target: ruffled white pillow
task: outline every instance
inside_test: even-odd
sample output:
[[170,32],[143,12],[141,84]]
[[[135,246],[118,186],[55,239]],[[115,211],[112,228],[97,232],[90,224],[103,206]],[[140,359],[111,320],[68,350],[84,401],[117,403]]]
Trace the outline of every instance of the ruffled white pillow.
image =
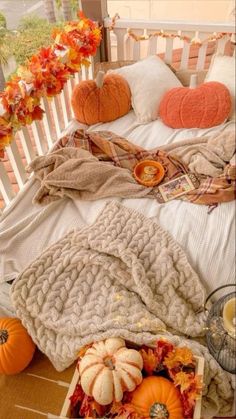
[[156,56],[149,56],[149,57],[134,64],[116,69],[117,70],[110,70],[109,73],[115,73],[124,77],[128,83],[131,91],[132,106],[139,122],[146,123],[151,121],[157,119],[160,101],[166,91],[172,88],[182,86],[179,80],[162,59]]

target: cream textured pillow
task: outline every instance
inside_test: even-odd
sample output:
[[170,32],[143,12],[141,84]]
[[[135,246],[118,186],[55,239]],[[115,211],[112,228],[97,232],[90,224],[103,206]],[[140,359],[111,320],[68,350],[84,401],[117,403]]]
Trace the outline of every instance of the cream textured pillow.
[[164,62],[163,60],[156,56],[151,56],[134,64],[116,69],[117,70],[110,70],[109,73],[115,73],[124,77],[128,82],[131,92],[132,106],[139,122],[145,123],[156,119],[158,115],[159,105],[162,98],[165,92],[172,88],[182,86],[182,85],[176,76]]
[[229,90],[231,96],[232,102],[232,108],[230,116],[230,119],[235,119],[235,57],[219,55],[215,55],[212,59],[211,64],[205,79],[205,82],[214,81],[220,82],[224,84]]

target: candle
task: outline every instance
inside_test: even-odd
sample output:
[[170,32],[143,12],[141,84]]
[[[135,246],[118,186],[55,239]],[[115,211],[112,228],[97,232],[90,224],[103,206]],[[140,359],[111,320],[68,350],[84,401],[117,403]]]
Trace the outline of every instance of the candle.
[[236,338],[236,298],[230,298],[232,299],[228,300],[224,306],[223,311],[223,321],[225,330],[229,333],[229,335],[233,337],[234,338]]

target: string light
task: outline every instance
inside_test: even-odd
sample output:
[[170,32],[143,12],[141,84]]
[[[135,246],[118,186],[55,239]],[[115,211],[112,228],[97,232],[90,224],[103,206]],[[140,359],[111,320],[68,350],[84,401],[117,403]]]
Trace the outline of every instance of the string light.
[[[154,37],[158,37],[172,39],[179,39],[184,41],[192,45],[202,46],[203,44],[216,41],[223,38],[223,37],[227,35],[232,36],[232,33],[224,33],[226,32],[217,33],[215,32],[203,40],[202,41],[198,38],[195,37],[191,38],[185,35],[174,34],[166,32],[162,30],[157,31],[148,35],[147,34],[139,35],[138,35],[130,29],[128,29],[127,32],[129,36],[130,37],[136,41],[136,42],[149,40]],[[115,27],[117,20],[121,18],[120,17],[117,12],[112,19],[111,26],[110,24],[109,30],[113,30]]]

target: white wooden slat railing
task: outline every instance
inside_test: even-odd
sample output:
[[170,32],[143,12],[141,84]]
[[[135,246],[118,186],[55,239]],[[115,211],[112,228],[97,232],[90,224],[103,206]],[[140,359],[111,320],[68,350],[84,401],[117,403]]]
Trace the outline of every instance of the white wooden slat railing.
[[19,188],[22,188],[27,179],[27,177],[23,162],[22,161],[17,145],[15,141],[13,141],[9,146],[7,149],[7,154],[13,170],[15,174],[16,180],[19,186]]
[[2,210],[4,211],[15,200],[19,194],[15,194],[12,182],[12,176],[16,180],[18,190],[22,190],[28,179],[28,174],[26,170],[26,165],[30,163],[37,155],[45,155],[49,149],[51,149],[56,140],[60,138],[63,130],[67,127],[69,122],[73,118],[73,114],[71,106],[71,97],[74,85],[82,80],[93,78],[93,64],[88,68],[82,67],[80,73],[76,73],[74,79],[69,79],[62,92],[54,98],[50,99],[43,98],[41,105],[45,112],[42,121],[35,121],[29,127],[24,127],[16,133],[15,138],[7,148],[6,146],[7,166],[0,160],[0,200],[3,199],[5,206]]
[[[171,65],[175,41],[177,41],[177,48],[182,48],[180,69],[188,69],[190,46],[188,42],[176,39],[157,37],[152,37],[148,40],[137,42],[126,37],[129,29],[139,36],[156,32],[162,30],[171,34],[178,34],[185,35],[191,38],[198,38],[202,41],[215,33],[234,33],[235,30],[234,23],[203,23],[176,21],[152,21],[138,20],[118,19],[115,24],[113,31],[107,31],[107,44],[111,46],[107,56],[111,56],[111,61],[122,60],[137,60],[147,55],[159,53],[164,53],[164,60]],[[199,49],[197,58],[196,69],[200,70],[204,68],[205,64],[207,48],[207,43],[204,43]],[[217,41],[217,52],[224,53],[226,43],[229,39],[228,35]],[[106,18],[104,21],[105,28],[110,28],[112,23],[111,18]]]
[[12,201],[15,196],[8,174],[2,162],[0,162],[0,192],[4,201],[6,206]]
[[27,128],[25,127],[24,127],[18,132],[20,140],[24,153],[26,160],[28,164],[33,160],[36,155],[35,149],[34,148]]

